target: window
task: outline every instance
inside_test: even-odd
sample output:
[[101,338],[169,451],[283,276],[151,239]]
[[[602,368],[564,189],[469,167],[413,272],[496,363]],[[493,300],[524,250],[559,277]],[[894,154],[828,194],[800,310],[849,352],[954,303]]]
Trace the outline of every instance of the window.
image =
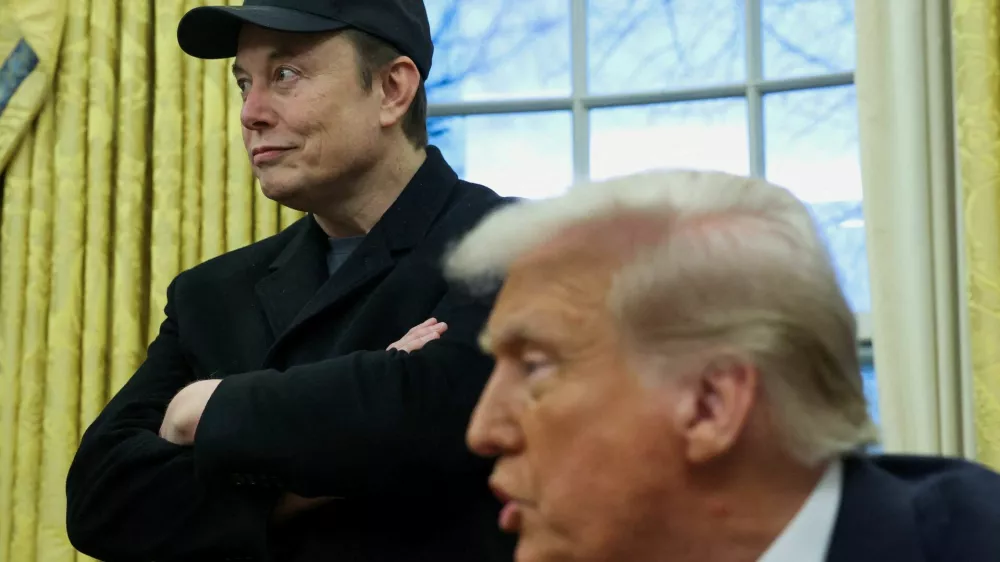
[[[463,178],[488,185],[506,196],[543,197],[560,193],[575,179],[599,179],[660,166],[714,169],[765,177],[789,188],[810,205],[830,245],[846,295],[858,316],[861,345],[869,340],[870,289],[865,246],[854,78],[854,0],[426,0],[436,47],[428,88],[431,138]],[[869,393],[875,388],[870,364],[864,369]]]

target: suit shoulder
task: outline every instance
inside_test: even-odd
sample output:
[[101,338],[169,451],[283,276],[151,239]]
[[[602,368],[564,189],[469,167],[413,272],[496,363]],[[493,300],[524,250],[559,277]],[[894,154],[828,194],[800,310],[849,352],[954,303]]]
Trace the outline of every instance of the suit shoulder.
[[940,470],[928,478],[920,488],[917,501],[930,509],[936,504],[943,505],[958,519],[962,519],[989,520],[993,529],[1000,531],[1000,474],[974,462],[958,459],[943,459]]
[[247,245],[224,253],[209,259],[182,272],[177,276],[176,283],[194,282],[199,284],[216,280],[223,280],[231,276],[235,272],[268,266],[305,226],[304,222],[309,217],[304,217],[276,234],[267,237]]
[[457,197],[462,200],[472,203],[477,203],[489,207],[501,206],[507,203],[519,200],[516,198],[502,196],[492,189],[483,185],[462,180],[458,180],[456,188]]
[[977,501],[981,499],[987,499],[997,513],[1000,513],[1000,475],[980,464],[960,458],[910,455],[881,455],[867,459],[876,466],[910,486],[916,497],[938,494],[950,499]]
[[[910,487],[918,526],[924,541],[936,555],[933,560],[969,559],[978,560],[978,553],[991,552],[1000,560],[1000,474],[977,463],[957,458],[906,456],[884,456],[875,463],[906,483]],[[951,556],[960,552],[968,554],[969,558]]]
[[917,516],[922,534],[935,561],[948,562],[955,560],[1000,560],[1000,475],[982,466],[971,462],[956,460],[954,464],[928,481],[915,500]]
[[517,198],[501,196],[491,189],[485,186],[465,181],[459,180],[447,205],[442,218],[449,223],[457,222],[466,223],[466,228],[470,228],[487,215],[500,208],[518,200]]

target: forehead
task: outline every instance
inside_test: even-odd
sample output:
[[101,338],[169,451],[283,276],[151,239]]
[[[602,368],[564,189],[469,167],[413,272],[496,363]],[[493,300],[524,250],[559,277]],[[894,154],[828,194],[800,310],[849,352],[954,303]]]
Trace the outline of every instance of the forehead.
[[609,322],[606,298],[617,260],[613,257],[589,250],[583,245],[566,246],[555,244],[516,261],[510,269],[486,327],[487,346],[495,348],[512,343],[534,343],[555,347],[571,347],[596,336],[595,327]]
[[642,249],[661,240],[666,233],[666,225],[662,217],[639,211],[614,213],[606,217],[568,226],[512,264],[487,326],[487,345],[491,347],[511,339],[568,346],[579,345],[595,345],[604,340],[614,327],[607,301],[614,275]]

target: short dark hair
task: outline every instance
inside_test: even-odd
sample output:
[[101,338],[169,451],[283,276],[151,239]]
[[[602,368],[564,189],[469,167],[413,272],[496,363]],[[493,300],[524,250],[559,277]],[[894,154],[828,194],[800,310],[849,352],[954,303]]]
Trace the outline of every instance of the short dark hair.
[[[402,55],[397,49],[388,43],[367,33],[353,29],[348,29],[343,32],[345,36],[355,47],[360,73],[361,86],[367,91],[371,91],[375,73]],[[417,91],[402,121],[402,128],[405,135],[416,148],[425,148],[428,143],[427,120],[427,99],[424,82],[421,78]]]

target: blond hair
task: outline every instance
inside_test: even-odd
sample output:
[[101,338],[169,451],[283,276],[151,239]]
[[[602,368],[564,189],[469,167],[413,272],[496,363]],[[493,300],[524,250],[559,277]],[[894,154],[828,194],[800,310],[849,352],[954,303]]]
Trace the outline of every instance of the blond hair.
[[789,453],[810,465],[874,441],[877,434],[868,414],[857,356],[855,320],[837,281],[831,259],[806,206],[788,191],[761,180],[717,172],[655,171],[577,186],[562,197],[514,203],[487,217],[448,254],[445,266],[447,276],[475,287],[498,281],[517,258],[570,228],[618,216],[630,216],[662,225],[662,235],[624,258],[624,265],[617,271],[606,299],[610,310],[629,344],[648,365],[668,366],[681,353],[723,351],[734,359],[751,362],[760,372],[764,398]]

